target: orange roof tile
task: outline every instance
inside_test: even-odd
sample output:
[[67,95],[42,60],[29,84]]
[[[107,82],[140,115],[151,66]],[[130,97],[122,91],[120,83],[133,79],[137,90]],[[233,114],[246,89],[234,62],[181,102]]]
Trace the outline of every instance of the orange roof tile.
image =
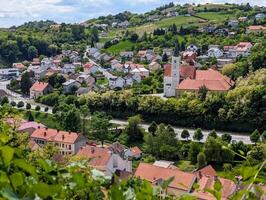
[[80,134],[73,132],[59,131],[59,130],[44,128],[38,128],[32,133],[31,138],[38,138],[43,139],[48,141],[57,142],[61,143],[59,142],[74,144],[77,139],[79,138]]
[[213,177],[217,176],[217,174],[213,167],[210,165],[209,165],[205,167],[199,170],[198,170],[195,172],[193,173],[196,174],[200,179],[200,176],[206,176]]
[[31,88],[31,90],[38,91],[43,91],[48,87],[48,83],[42,82],[35,82]]
[[136,146],[134,147],[132,147],[131,150],[133,156],[135,156],[140,154],[143,152]]
[[258,26],[250,26],[246,29],[253,30],[266,30],[266,27],[265,27],[261,25],[256,25]]
[[106,148],[97,147],[88,145],[84,147],[83,147],[78,151],[77,156],[85,158],[90,159],[89,164],[90,165],[100,170],[105,170],[108,163],[110,159],[112,154],[110,150]]
[[169,187],[186,191],[190,190],[193,184],[196,179],[196,177],[194,174],[183,172],[178,169],[174,169],[164,168],[152,165],[153,164],[144,163],[140,163],[135,173],[135,177],[140,177],[138,178],[144,179],[152,183],[155,183],[156,181],[161,179],[166,180],[174,176],[174,180],[170,183]]

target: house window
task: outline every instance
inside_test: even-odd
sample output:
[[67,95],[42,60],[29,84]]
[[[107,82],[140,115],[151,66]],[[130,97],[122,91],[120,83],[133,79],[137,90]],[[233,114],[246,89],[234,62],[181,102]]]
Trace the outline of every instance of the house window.
[[71,150],[71,145],[69,145],[69,150]]
[[62,144],[62,147],[64,147],[64,144]]
[[113,161],[113,168],[117,168],[118,166],[118,161],[116,156],[114,156]]

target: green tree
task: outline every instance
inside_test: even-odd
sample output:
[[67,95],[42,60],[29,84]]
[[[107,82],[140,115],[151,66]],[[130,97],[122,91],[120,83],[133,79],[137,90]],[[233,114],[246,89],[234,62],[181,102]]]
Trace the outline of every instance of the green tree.
[[41,109],[41,108],[38,104],[35,108],[35,111],[40,111]]
[[218,137],[216,132],[217,131],[213,130],[208,134],[208,138],[209,137],[217,138]]
[[29,110],[31,109],[31,104],[27,103],[26,105],[26,109]]
[[194,131],[193,139],[199,141],[203,139],[203,134],[201,129],[199,128],[197,129],[196,129],[195,133]]
[[198,93],[199,99],[202,101],[204,101],[206,98],[208,91],[207,87],[204,85],[200,87]]
[[204,154],[206,155],[206,159],[208,163],[217,163],[219,164],[224,162],[228,162],[232,161],[233,157],[233,155],[231,151],[226,148],[222,148],[226,145],[220,138],[217,138],[209,137],[205,143],[204,146]]
[[73,109],[70,110],[66,113],[63,124],[64,124],[64,129],[68,131],[72,131],[77,132],[80,130],[80,126],[81,122],[80,113],[78,110],[73,108]]
[[8,104],[9,102],[8,97],[4,96],[1,100],[1,106],[5,105],[3,104]]
[[181,138],[186,139],[187,142],[188,140],[188,139],[190,136],[189,131],[186,129],[184,129],[181,134]]
[[221,137],[222,140],[228,143],[230,143],[232,139],[232,136],[228,133],[224,133]]
[[89,109],[87,105],[84,105],[80,107],[81,118],[82,124],[82,131],[84,135],[86,131],[86,122],[88,119],[90,115],[90,113]]
[[144,130],[140,127],[141,119],[139,115],[131,117],[128,120],[128,124],[125,129],[124,131],[125,133],[128,137],[128,142],[130,143],[138,141],[143,141]]
[[201,150],[201,148],[200,144],[195,142],[191,142],[190,145],[189,152],[189,156],[188,154],[189,160],[190,160],[192,164],[196,164],[197,162],[197,157]]
[[105,139],[106,141],[109,137],[110,120],[106,115],[105,113],[103,113],[97,112],[93,114],[91,118],[90,124],[92,136],[101,142],[102,146],[103,146]]
[[164,53],[162,57],[162,61],[166,63],[167,61],[168,63],[168,57],[166,53]]
[[25,72],[27,73],[23,73],[21,77],[21,85],[20,83],[21,88],[21,92],[26,95],[29,95],[30,89],[32,85],[31,79],[30,78],[29,73]]
[[30,46],[28,49],[28,56],[29,60],[33,60],[31,59],[38,57],[38,51],[35,46]]
[[250,138],[251,142],[256,143],[258,143],[260,140],[260,134],[258,130],[257,129],[254,131],[253,132],[250,136]]
[[26,116],[27,116],[27,120],[30,121],[34,121],[34,118],[31,111],[27,111]]
[[197,166],[199,169],[205,167],[207,163],[206,161],[206,157],[204,153],[202,152],[200,152],[197,156]]
[[152,133],[150,134],[154,135],[157,129],[158,124],[157,126],[156,122],[153,121],[150,125],[148,129],[149,133]]

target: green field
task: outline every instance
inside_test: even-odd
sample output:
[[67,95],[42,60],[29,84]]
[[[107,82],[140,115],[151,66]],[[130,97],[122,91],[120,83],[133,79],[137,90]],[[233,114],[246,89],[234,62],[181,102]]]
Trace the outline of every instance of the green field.
[[215,12],[201,12],[203,13],[199,13],[195,16],[198,16],[204,18],[208,20],[210,20],[210,22],[214,22],[219,23],[224,22],[227,18],[232,19],[234,17],[233,14],[222,14]]
[[131,50],[131,49],[134,45],[135,44],[127,40],[126,41],[122,41],[115,45],[114,45],[107,49],[107,51],[114,55],[118,55],[121,51]]

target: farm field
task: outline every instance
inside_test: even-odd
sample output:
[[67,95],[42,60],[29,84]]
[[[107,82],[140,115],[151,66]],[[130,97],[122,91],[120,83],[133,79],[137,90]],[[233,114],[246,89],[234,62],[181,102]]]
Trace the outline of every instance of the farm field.
[[116,55],[120,53],[121,51],[130,50],[131,50],[131,47],[135,45],[131,42],[127,40],[128,41],[122,41],[115,45],[114,45],[107,49],[107,51],[114,55]]

